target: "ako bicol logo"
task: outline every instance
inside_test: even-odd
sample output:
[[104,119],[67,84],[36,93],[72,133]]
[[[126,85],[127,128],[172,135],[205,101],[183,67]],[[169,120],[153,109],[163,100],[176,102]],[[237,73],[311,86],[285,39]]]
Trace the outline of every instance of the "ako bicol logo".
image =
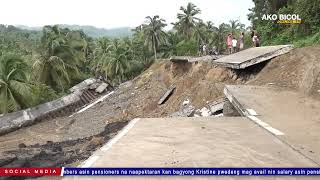
[[264,15],[260,18],[263,20],[270,21],[274,21],[278,24],[301,24],[302,21],[299,15],[300,14],[262,14]]

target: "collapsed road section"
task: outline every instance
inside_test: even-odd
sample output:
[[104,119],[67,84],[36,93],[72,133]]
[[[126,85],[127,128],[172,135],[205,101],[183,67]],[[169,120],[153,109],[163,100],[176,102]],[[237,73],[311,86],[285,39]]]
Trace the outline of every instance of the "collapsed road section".
[[285,90],[277,87],[244,86],[227,85],[224,91],[227,98],[241,114],[246,116],[252,121],[276,136],[294,149],[318,164],[320,164],[320,129],[319,122],[320,116],[319,112],[320,106],[320,102],[313,99],[312,98],[294,91]]
[[214,61],[214,64],[220,65],[226,67],[234,69],[243,69],[252,65],[260,63],[264,61],[269,60],[277,56],[287,53],[291,50],[293,49],[293,45],[278,45],[276,46],[268,46],[251,48],[220,58]]

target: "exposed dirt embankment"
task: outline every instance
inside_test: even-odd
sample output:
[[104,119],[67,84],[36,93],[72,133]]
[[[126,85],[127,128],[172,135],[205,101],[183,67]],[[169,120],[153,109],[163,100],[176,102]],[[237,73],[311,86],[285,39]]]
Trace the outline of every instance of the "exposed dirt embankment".
[[285,88],[291,90],[295,90],[300,92],[306,95],[310,95],[318,99],[320,94],[320,45],[312,47],[298,48],[293,50],[287,54],[280,56],[275,58],[267,64],[265,68],[263,68],[256,78],[248,82],[248,84],[259,85],[265,85],[269,83],[273,85]]
[[[204,106],[208,103],[223,97],[223,89],[225,84],[242,84],[251,76],[246,76],[241,72],[236,72],[226,68],[218,67],[206,62],[192,63],[172,63],[169,61],[158,61],[144,73],[129,83],[127,87],[123,86],[124,93],[131,95],[130,99],[130,103],[124,110],[128,112],[129,115],[143,117],[162,117],[167,116],[178,110],[184,100],[189,99],[196,108],[200,108]],[[176,87],[176,89],[166,102],[162,105],[158,105],[157,103],[160,98],[173,83]]]

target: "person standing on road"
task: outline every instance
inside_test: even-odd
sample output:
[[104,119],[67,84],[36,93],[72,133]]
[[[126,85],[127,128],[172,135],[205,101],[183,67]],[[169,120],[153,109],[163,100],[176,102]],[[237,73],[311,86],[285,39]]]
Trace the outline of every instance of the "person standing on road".
[[232,52],[232,35],[230,32],[227,37],[227,43],[228,53],[231,54]]
[[260,45],[260,40],[256,32],[254,32],[254,34],[252,38],[252,39],[254,46],[255,47],[259,47]]
[[233,37],[232,42],[232,53],[238,52],[237,51],[237,41],[235,37]]
[[207,45],[205,43],[203,46],[203,55],[207,55]]
[[239,51],[243,50],[244,48],[244,32],[242,32],[239,39]]
[[201,56],[202,54],[202,44],[200,42],[198,50],[198,56]]

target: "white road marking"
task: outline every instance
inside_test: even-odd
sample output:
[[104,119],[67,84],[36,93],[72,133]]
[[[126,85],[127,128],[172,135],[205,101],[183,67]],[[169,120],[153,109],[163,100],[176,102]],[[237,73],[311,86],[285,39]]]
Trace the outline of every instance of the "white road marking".
[[250,119],[256,123],[270,132],[275,135],[284,135],[284,133],[272,127],[268,124],[259,119],[255,116],[246,116]]
[[91,156],[89,159],[88,158],[82,166],[84,168],[89,167],[93,166],[91,165],[96,162],[99,158],[99,156],[93,155],[95,156]]
[[247,112],[252,116],[257,116],[258,114],[254,111],[256,110],[251,109],[247,109]]
[[98,103],[103,101],[112,94],[115,92],[113,91],[104,96],[100,98],[94,102],[85,107],[71,115],[68,117],[72,117],[76,114],[83,112],[88,109],[92,107]]
[[136,118],[134,119],[119,133],[111,140],[100,149],[103,151],[107,151],[118,141],[125,135],[129,132],[130,129],[134,127],[134,126],[140,119],[141,118]]

